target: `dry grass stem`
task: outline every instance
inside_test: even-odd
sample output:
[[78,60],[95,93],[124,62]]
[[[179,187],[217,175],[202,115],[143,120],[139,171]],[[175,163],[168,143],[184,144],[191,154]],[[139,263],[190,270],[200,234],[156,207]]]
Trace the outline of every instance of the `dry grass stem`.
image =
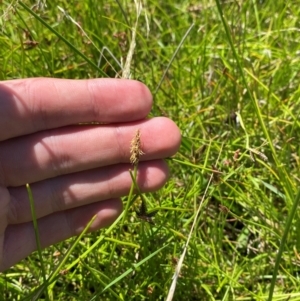
[[124,68],[122,74],[122,78],[129,79],[131,74],[130,72],[130,68],[132,59],[136,45],[136,32],[138,24],[139,17],[141,13],[142,9],[142,5],[141,1],[136,0],[135,2],[137,14],[137,18],[134,26],[132,29],[132,36],[130,45],[126,60]]
[[[198,208],[189,233],[187,241],[185,245],[182,253],[179,260],[172,278],[172,282],[167,296],[166,301],[172,301],[175,291],[177,283],[178,278],[183,264],[189,243],[192,237],[193,232],[199,215],[210,186],[214,177],[214,173],[212,173],[208,182],[204,193],[201,199],[201,201]],[[223,144],[216,162],[216,166],[219,160],[223,146]]]

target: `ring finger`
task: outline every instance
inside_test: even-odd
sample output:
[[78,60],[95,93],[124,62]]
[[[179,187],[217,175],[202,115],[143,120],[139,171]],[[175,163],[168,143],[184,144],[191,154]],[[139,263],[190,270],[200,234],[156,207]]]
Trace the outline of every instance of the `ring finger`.
[[[119,164],[117,165],[109,166],[62,176],[35,183],[30,186],[33,194],[36,217],[40,218],[53,213],[58,212],[108,199],[114,199],[128,194],[132,183],[129,170],[133,166],[129,164]],[[142,192],[147,192],[159,189],[165,182],[168,176],[168,168],[165,162],[161,160],[140,163],[137,179],[138,186]],[[8,224],[24,223],[32,220],[30,205],[26,188],[27,187],[21,186],[8,189],[12,198],[9,204],[8,217]]]

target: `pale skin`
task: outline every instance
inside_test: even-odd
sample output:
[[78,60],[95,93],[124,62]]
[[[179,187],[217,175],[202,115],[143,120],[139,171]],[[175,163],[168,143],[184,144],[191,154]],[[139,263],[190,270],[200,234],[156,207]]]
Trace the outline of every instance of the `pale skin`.
[[[41,243],[43,248],[79,234],[95,214],[96,218],[91,226],[92,231],[108,226],[115,220],[122,211],[122,204],[120,197],[128,195],[132,181],[129,172],[133,165],[129,164],[131,139],[140,128],[143,155],[141,156],[138,171],[138,184],[142,192],[155,191],[164,185],[168,177],[168,167],[163,159],[176,153],[180,144],[180,131],[170,119],[159,117],[150,119],[146,118],[152,107],[152,96],[147,87],[140,82],[114,79],[70,80],[35,78],[0,82],[0,267],[0,271],[6,270],[36,250],[36,244],[29,201],[25,184],[29,183],[33,193]],[[96,121],[106,125],[76,125]]]

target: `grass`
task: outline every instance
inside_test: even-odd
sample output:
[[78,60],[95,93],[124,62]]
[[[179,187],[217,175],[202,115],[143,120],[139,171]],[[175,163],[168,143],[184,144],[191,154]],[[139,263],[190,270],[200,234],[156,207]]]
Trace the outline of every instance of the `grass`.
[[[145,1],[138,25],[135,51],[131,65],[132,78],[145,82],[154,94],[153,116],[165,115],[174,120],[181,129],[183,138],[179,154],[168,160],[171,170],[171,177],[165,187],[156,193],[144,195],[149,212],[159,210],[154,218],[155,226],[137,218],[134,208],[129,207],[111,227],[60,243],[41,252],[47,279],[53,274],[51,283],[44,283],[38,251],[0,276],[0,300],[32,300],[32,295],[39,295],[38,300],[165,300],[171,285],[173,275],[188,238],[193,222],[195,224],[179,276],[173,300],[300,300],[300,266],[299,213],[297,209],[299,198],[299,135],[300,85],[299,28],[300,10],[297,1],[246,0],[242,1],[159,1]],[[38,76],[66,78],[89,78],[121,75],[121,68],[114,58],[125,60],[130,45],[131,29],[137,19],[133,1],[85,1],[76,2],[58,1],[45,2],[25,1],[37,17],[15,0],[11,6],[7,1],[2,3],[0,47],[0,80]],[[64,263],[57,272],[55,267],[64,259]],[[97,68],[102,48],[106,49]],[[124,197],[124,209],[129,200]],[[68,13],[64,15],[60,7]]]

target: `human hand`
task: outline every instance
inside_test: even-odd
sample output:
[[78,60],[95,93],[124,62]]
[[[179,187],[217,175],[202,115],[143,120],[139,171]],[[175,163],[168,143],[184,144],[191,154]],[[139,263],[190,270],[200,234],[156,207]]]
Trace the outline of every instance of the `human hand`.
[[[128,194],[132,181],[128,170],[133,166],[129,163],[130,153],[130,143],[138,128],[141,132],[142,149],[144,153],[139,164],[137,182],[142,192],[155,191],[164,185],[168,175],[167,164],[161,159],[173,155],[180,145],[180,134],[178,128],[171,120],[164,118],[145,119],[151,108],[152,97],[147,87],[136,81],[109,79],[79,80],[69,80],[36,78],[0,82],[0,261],[0,271],[3,271],[27,256],[37,248],[35,238],[29,201],[25,184],[29,182],[33,194],[41,244],[43,248],[78,234],[82,231],[94,215],[97,215],[91,226],[91,231],[110,225],[122,211],[122,205],[120,197]],[[106,125],[78,125],[78,123],[86,123],[94,121],[104,123]]]

